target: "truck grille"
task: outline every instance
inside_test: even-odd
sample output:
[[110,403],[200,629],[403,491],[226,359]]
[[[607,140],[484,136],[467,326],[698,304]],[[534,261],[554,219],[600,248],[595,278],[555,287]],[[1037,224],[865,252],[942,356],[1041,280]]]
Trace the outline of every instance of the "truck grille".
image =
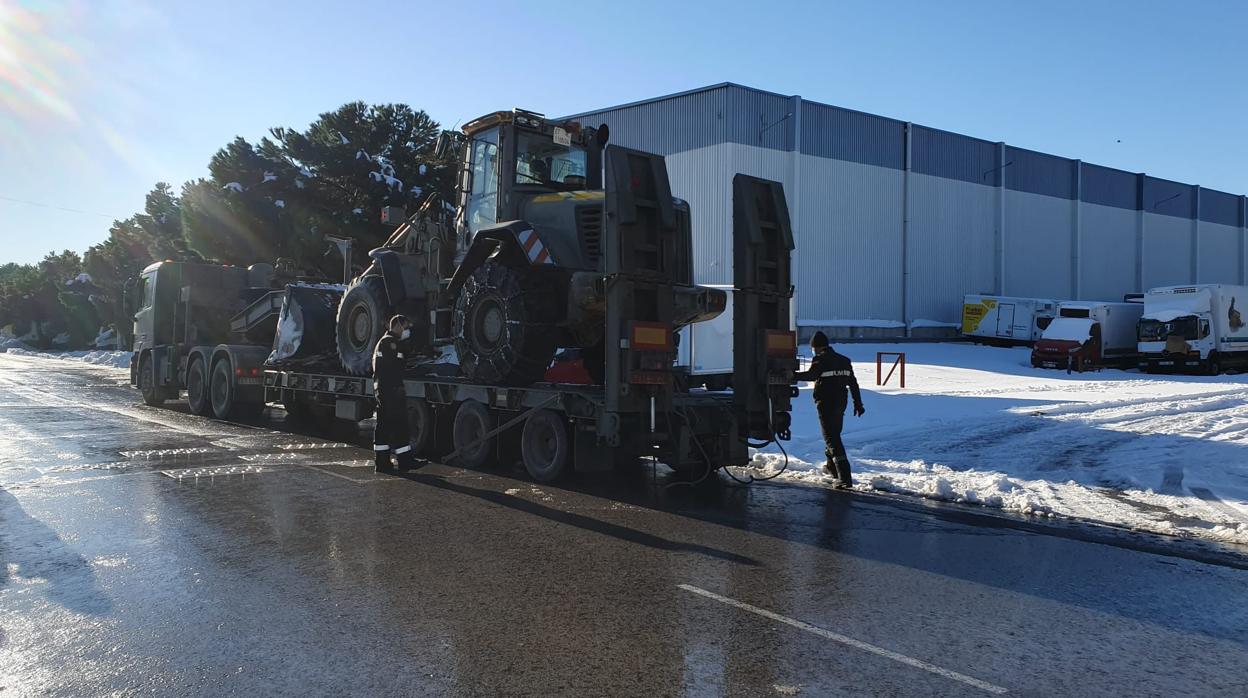
[[577,230],[583,257],[589,267],[598,267],[601,258],[603,211],[602,206],[584,206],[577,209],[576,214]]

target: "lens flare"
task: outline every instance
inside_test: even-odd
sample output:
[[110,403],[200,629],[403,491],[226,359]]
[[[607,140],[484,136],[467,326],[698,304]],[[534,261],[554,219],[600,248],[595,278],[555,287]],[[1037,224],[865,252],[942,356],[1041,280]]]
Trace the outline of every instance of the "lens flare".
[[80,56],[73,48],[57,39],[53,29],[66,12],[73,11],[69,5],[19,3],[14,0],[0,0],[0,119],[35,124],[49,118],[78,124],[80,117],[69,98],[69,74],[79,68]]

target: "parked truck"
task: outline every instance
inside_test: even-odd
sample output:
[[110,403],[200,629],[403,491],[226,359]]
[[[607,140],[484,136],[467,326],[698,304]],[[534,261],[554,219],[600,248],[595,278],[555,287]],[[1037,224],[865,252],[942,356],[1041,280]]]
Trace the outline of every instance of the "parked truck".
[[1243,369],[1248,363],[1248,331],[1242,311],[1248,301],[1248,287],[1223,284],[1201,284],[1152,288],[1145,294],[1143,315],[1138,326],[1139,368],[1146,372],[1200,372],[1216,375],[1228,368]]
[[1058,301],[1051,299],[1023,298],[977,294],[967,294],[964,299],[962,318],[962,334],[976,342],[1007,345],[1032,344],[1038,340],[1044,330],[1056,315]]
[[[374,403],[368,361],[389,315],[402,311],[415,321],[417,350],[409,359],[406,386],[414,452],[472,467],[518,454],[532,478],[549,482],[569,470],[596,470],[624,458],[654,457],[681,471],[746,464],[750,446],[788,438],[797,336],[790,325],[792,232],[782,186],[774,182],[737,174],[733,181],[734,284],[732,394],[690,390],[677,376],[675,336],[681,327],[714,319],[727,304],[725,290],[693,286],[689,205],[671,195],[663,157],[606,144],[607,132],[518,110],[475,119],[450,143],[461,150],[456,207],[432,200],[408,219],[392,209],[385,214],[402,225],[383,247],[369,253],[373,263],[346,288],[324,284],[280,283],[263,265],[249,269],[164,262],[145,269],[142,306],[137,312],[132,378],[150,405],[187,394],[192,410],[225,418],[245,416],[280,403],[293,415],[322,415],[357,421],[369,417]],[[552,361],[560,348],[573,349],[585,366],[586,380],[553,383]]]
[[1104,366],[1135,367],[1137,355],[1137,326],[1144,308],[1141,303],[1087,302],[1068,301],[1059,304],[1057,317],[1048,324],[1033,349],[1031,361],[1034,367],[1055,368],[1082,371]]

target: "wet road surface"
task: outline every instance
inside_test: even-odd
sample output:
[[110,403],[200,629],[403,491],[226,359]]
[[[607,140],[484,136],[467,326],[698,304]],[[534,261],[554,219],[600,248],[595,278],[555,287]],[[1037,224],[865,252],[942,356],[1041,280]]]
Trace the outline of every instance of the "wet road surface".
[[641,466],[556,487],[532,484],[512,467],[477,473],[435,464],[404,478],[373,475],[359,433],[335,434],[336,440],[288,433],[278,410],[257,425],[225,424],[187,415],[184,405],[145,408],[117,372],[73,363],[0,355],[0,696],[133,694],[184,695],[1032,695],[1241,695],[1248,678],[1248,573],[1233,555],[1203,561],[1160,545],[1140,551],[1129,537],[1041,527],[877,497],[771,483],[744,488],[723,480],[668,489],[669,478]]

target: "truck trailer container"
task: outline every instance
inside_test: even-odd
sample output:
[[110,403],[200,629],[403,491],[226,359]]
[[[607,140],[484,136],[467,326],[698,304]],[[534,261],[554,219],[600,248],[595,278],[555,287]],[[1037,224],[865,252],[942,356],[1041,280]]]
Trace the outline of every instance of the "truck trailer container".
[[1223,284],[1202,284],[1152,288],[1145,294],[1143,315],[1138,326],[1139,367],[1145,372],[1200,372],[1217,375],[1227,368],[1243,369],[1248,363],[1248,334],[1243,313],[1248,299],[1248,287]]
[[1056,315],[1058,301],[1051,299],[1025,298],[974,294],[967,294],[964,299],[962,319],[962,334],[976,342],[1007,345],[1032,344],[1038,340],[1044,330]]
[[683,327],[679,334],[678,366],[687,371],[689,385],[704,387],[709,390],[724,390],[730,387],[733,368],[733,307],[731,286],[712,285],[708,287],[723,290],[727,295],[727,301],[723,312],[717,318]]

